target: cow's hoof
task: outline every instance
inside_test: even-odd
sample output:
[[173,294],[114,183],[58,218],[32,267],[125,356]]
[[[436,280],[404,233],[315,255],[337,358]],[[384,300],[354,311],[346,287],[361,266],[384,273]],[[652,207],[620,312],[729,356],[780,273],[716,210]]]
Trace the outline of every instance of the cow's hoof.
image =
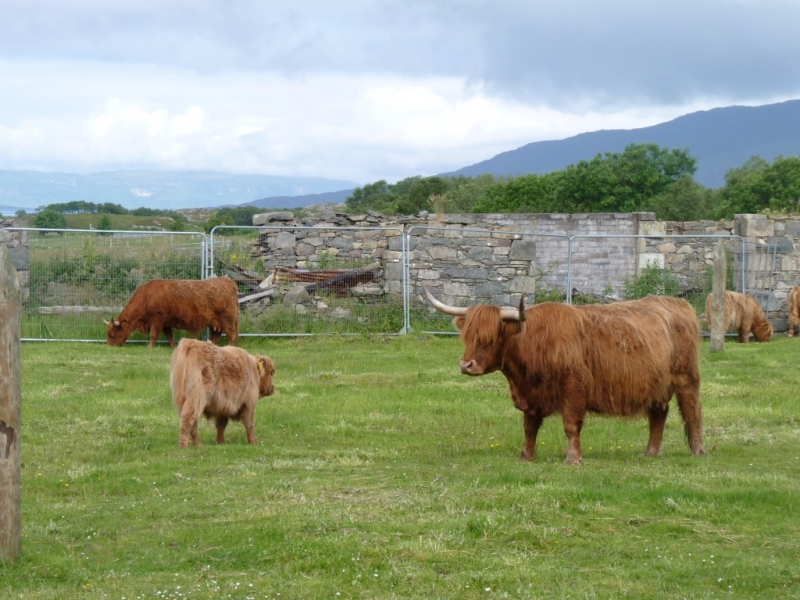
[[569,457],[569,455],[566,459],[564,464],[573,465],[581,465],[582,463],[582,457]]
[[657,457],[661,456],[661,451],[660,449],[656,450],[651,450],[649,449],[644,452],[644,456],[649,457]]
[[526,453],[527,452],[523,450],[520,455],[518,459],[525,461],[530,461],[534,459],[534,455]]

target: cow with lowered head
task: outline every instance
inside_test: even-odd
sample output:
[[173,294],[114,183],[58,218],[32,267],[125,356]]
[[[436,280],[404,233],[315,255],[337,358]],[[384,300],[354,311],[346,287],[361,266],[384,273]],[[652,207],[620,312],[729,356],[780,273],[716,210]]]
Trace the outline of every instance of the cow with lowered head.
[[138,287],[121,313],[110,321],[104,321],[107,326],[107,344],[114,346],[122,346],[134,330],[150,336],[149,347],[153,348],[162,330],[172,348],[176,347],[172,329],[182,329],[196,333],[207,327],[212,330],[211,341],[216,343],[224,332],[230,345],[236,345],[238,338],[238,323],[239,319],[238,290],[236,284],[228,277],[215,277],[203,280],[152,280]]
[[423,291],[432,305],[441,311],[455,316],[454,325],[460,330],[465,352],[460,362],[461,372],[475,377],[500,370],[508,380],[513,402],[524,416],[525,443],[521,458],[531,461],[535,456],[537,435],[544,418],[560,412],[568,442],[566,464],[579,464],[582,459],[580,435],[587,412],[621,416],[647,415],[650,432],[646,455],[660,456],[662,437],[671,399],[674,394],[685,425],[686,436],[692,455],[703,455],[699,355],[700,327],[693,308],[685,300],[652,296],[640,300],[593,306],[574,306],[552,303],[544,303],[525,309],[521,298],[519,309],[482,305],[465,308],[450,306],[437,301],[423,285]]
[[273,377],[275,371],[273,363],[268,356],[253,356],[239,348],[230,346],[218,347],[210,343],[191,339],[182,339],[172,357],[170,364],[170,379],[173,401],[180,415],[181,431],[179,442],[181,448],[187,448],[190,440],[199,446],[198,421],[201,414],[210,419],[215,419],[217,432],[216,444],[225,444],[224,432],[229,419],[241,421],[245,427],[248,443],[256,445],[257,441],[254,431],[254,414],[258,399],[274,394]]
[[[769,342],[773,334],[773,326],[767,319],[765,313],[753,297],[739,292],[725,291],[725,308],[724,323],[726,332],[730,327],[738,332],[738,341],[742,343],[749,343],[751,332],[758,342]],[[706,302],[706,314],[710,330],[712,322],[712,294],[708,294]]]

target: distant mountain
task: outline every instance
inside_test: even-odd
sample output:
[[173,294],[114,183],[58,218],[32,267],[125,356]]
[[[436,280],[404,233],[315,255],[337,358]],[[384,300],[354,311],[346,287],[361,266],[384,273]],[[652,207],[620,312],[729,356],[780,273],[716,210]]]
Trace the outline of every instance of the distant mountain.
[[297,208],[326,203],[331,203],[335,204],[342,203],[352,194],[353,189],[315,194],[311,194],[296,196],[275,196],[244,203],[238,206],[253,206],[272,209],[283,208]]
[[755,107],[733,106],[692,113],[658,125],[630,130],[604,130],[580,134],[563,140],[534,142],[484,161],[443,175],[476,175],[487,173],[497,175],[542,174],[565,168],[584,159],[588,160],[603,152],[621,152],[630,143],[656,143],[663,147],[688,149],[697,160],[696,180],[709,187],[721,187],[724,183],[724,175],[731,168],[740,166],[753,155],[759,155],[770,162],[779,155],[790,156],[800,155],[800,99]]
[[270,197],[279,197],[285,200],[281,207],[305,206],[305,204],[287,204],[291,198],[355,188],[358,184],[350,181],[308,177],[286,177],[244,174],[229,174],[207,171],[119,171],[85,174],[73,174],[0,170],[0,205],[33,209],[50,204],[80,200],[97,203],[111,202],[129,209],[140,207],[172,209],[214,207],[247,203]]

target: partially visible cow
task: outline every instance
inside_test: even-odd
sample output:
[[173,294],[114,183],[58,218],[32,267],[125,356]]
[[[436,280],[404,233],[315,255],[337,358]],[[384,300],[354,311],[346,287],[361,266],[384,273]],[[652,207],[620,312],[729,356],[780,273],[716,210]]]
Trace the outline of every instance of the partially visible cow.
[[[738,341],[742,343],[749,343],[750,334],[752,333],[758,342],[769,342],[773,334],[773,326],[767,319],[765,313],[753,297],[737,292],[725,291],[725,314],[724,319],[726,332],[730,327],[738,332]],[[709,294],[706,301],[706,315],[710,329],[712,324],[712,294]]]
[[423,291],[432,305],[442,312],[456,316],[453,323],[460,330],[465,352],[460,362],[461,372],[475,377],[500,370],[508,380],[513,402],[524,415],[525,446],[520,457],[529,461],[535,457],[537,435],[544,418],[554,413],[561,413],[568,444],[566,464],[579,464],[582,460],[580,434],[587,411],[618,416],[648,415],[650,434],[646,455],[660,456],[663,431],[673,393],[684,421],[687,440],[693,455],[703,455],[699,357],[700,326],[693,309],[685,300],[652,296],[640,300],[595,306],[574,306],[552,303],[544,303],[525,309],[521,298],[519,309],[492,306],[454,307],[438,302],[423,285]]
[[122,346],[134,330],[150,336],[149,347],[153,348],[159,335],[163,331],[171,347],[175,347],[172,329],[182,329],[196,333],[207,327],[212,329],[211,341],[217,343],[224,332],[230,345],[235,345],[238,340],[239,307],[237,285],[228,277],[215,277],[203,280],[152,280],[138,287],[128,303],[118,317],[103,322],[107,325],[107,344],[114,346]]
[[788,321],[789,319],[788,337],[793,337],[795,328],[797,328],[799,335],[800,333],[800,286],[794,286],[791,291],[788,298]]
[[240,420],[245,427],[248,443],[256,445],[257,441],[254,430],[254,414],[258,399],[274,394],[273,376],[275,371],[273,363],[268,356],[253,356],[239,348],[230,346],[218,347],[208,342],[185,338],[181,340],[170,361],[170,381],[174,403],[180,415],[181,431],[179,443],[181,448],[186,448],[190,440],[199,446],[198,420],[201,415],[215,419],[217,432],[216,444],[225,444],[224,432],[229,419]]

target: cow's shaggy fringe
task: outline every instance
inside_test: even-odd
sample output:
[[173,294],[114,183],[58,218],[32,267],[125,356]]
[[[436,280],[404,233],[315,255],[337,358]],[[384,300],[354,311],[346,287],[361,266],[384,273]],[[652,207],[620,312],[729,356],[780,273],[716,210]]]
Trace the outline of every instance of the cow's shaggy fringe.
[[[732,328],[738,332],[738,341],[742,343],[749,343],[751,332],[758,342],[769,342],[773,334],[773,326],[767,319],[765,313],[753,297],[737,292],[725,291],[725,330]],[[706,300],[706,315],[710,329],[712,324],[712,294],[709,294]]]
[[500,319],[500,309],[495,306],[476,306],[454,320],[466,350],[460,366],[465,374],[480,375],[499,370],[508,378],[514,403],[525,415],[526,444],[521,457],[531,460],[535,455],[537,433],[543,418],[553,413],[561,413],[569,443],[567,462],[576,463],[581,461],[579,436],[586,411],[622,416],[649,415],[651,434],[646,454],[658,456],[670,399],[675,394],[685,425],[685,434],[693,454],[704,454],[702,443],[702,412],[699,395],[700,384],[699,355],[700,327],[693,308],[684,300],[651,296],[644,299],[601,306],[572,306],[545,302],[527,309],[525,323]]
[[188,446],[190,438],[193,443],[200,445],[198,433],[198,420],[201,414],[209,419],[215,418],[218,444],[224,444],[224,432],[229,419],[241,420],[246,430],[248,443],[256,445],[257,441],[254,431],[254,413],[259,398],[274,394],[272,379],[274,374],[274,364],[268,356],[252,356],[242,349],[230,346],[218,347],[210,343],[191,339],[182,339],[173,355],[170,364],[170,381],[174,403],[180,415],[181,424],[180,447],[184,448]]

